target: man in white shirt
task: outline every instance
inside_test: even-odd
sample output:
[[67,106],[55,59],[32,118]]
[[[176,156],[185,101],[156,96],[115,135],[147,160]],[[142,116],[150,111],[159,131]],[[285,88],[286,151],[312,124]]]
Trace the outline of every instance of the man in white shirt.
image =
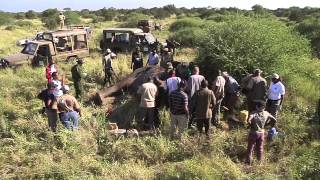
[[195,92],[199,90],[200,88],[201,82],[206,79],[203,77],[205,76],[199,75],[200,71],[198,66],[195,66],[193,70],[193,75],[190,76],[187,83],[187,87],[189,94],[189,98],[191,99]]
[[148,77],[147,82],[141,85],[139,88],[137,93],[141,95],[140,106],[142,108],[145,110],[145,119],[144,117],[145,122],[147,125],[149,130],[153,130],[155,127],[156,110],[155,105],[155,101],[157,93],[157,88],[153,81],[150,77]]
[[281,109],[285,93],[285,87],[282,83],[278,74],[274,73],[272,76],[272,81],[269,88],[268,93],[267,110],[269,113],[275,117],[276,117],[279,110]]
[[169,70],[169,77],[171,77],[167,79],[166,82],[165,90],[168,92],[168,97],[171,93],[172,92],[178,89],[178,85],[181,81],[181,78],[177,77],[176,76],[175,70],[171,70],[170,72]]
[[155,48],[149,55],[147,63],[147,65],[157,65],[159,62],[159,54],[158,56],[157,52]]
[[212,89],[216,98],[216,105],[213,110],[213,115],[212,122],[214,125],[218,125],[220,122],[220,111],[221,103],[224,97],[224,89],[226,82],[225,78],[222,75],[221,71],[219,69],[218,74],[218,75],[212,85]]

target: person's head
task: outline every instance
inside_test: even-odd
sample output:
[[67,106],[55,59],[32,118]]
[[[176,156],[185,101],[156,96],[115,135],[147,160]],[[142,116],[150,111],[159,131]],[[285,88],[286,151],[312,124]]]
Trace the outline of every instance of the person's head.
[[201,88],[207,88],[208,86],[208,81],[207,80],[203,80],[201,83]]
[[155,50],[154,48],[152,51],[153,54],[156,54],[157,52],[156,48]]
[[169,49],[168,48],[164,48],[163,51],[166,55],[169,51]]
[[136,52],[140,52],[140,47],[138,46],[135,48]]
[[256,110],[259,111],[263,111],[265,109],[266,103],[263,101],[260,101],[256,102]]
[[47,84],[47,89],[50,90],[54,90],[55,86],[56,85],[52,82],[51,82]]
[[222,71],[221,70],[217,70],[217,76],[222,76]]
[[262,72],[263,71],[259,69],[255,69],[253,73],[254,76],[260,76]]
[[275,83],[279,82],[280,80],[280,76],[278,74],[274,73],[271,78],[272,82]]
[[63,15],[63,12],[61,12],[58,14]]
[[58,73],[57,72],[53,72],[52,74],[52,78],[55,80],[59,79],[58,78]]
[[169,72],[169,76],[171,77],[175,77],[176,73],[175,70],[171,69]]
[[62,88],[63,94],[67,94],[68,93],[70,89],[68,85],[64,85]]
[[106,54],[109,54],[113,52],[108,48],[107,50],[106,48]]
[[193,71],[193,75],[198,75],[200,72],[200,70],[198,66],[194,66]]
[[186,87],[186,82],[183,80],[181,80],[178,84],[178,89],[180,90],[184,90]]
[[52,58],[49,62],[49,65],[55,64],[55,60],[53,59]]
[[166,69],[168,73],[170,71],[173,70],[173,66],[171,62],[168,62],[166,65]]

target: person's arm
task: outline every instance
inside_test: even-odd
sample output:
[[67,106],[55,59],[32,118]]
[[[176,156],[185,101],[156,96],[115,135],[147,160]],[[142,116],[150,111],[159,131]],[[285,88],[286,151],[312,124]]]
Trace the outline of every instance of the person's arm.
[[150,58],[150,54],[149,54],[146,64],[146,66],[149,65]]
[[267,124],[270,124],[272,126],[270,127],[275,127],[276,126],[276,122],[277,122],[276,118],[274,117],[269,113],[268,114],[268,119]]
[[189,120],[189,114],[188,101],[188,97],[186,96],[184,100],[184,110],[187,117]]
[[212,93],[211,94],[212,101],[211,104],[212,105],[212,109],[215,107],[216,103],[216,99],[214,94],[211,90]]

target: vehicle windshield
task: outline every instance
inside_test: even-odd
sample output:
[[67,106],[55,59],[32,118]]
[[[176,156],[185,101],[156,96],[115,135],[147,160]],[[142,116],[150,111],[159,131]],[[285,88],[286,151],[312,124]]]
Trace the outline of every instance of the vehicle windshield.
[[25,54],[34,55],[38,45],[34,43],[28,43],[24,48],[21,53]]

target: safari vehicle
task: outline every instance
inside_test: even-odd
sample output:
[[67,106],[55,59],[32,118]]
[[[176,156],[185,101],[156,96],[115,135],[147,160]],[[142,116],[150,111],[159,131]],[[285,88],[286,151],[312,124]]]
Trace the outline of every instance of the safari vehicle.
[[140,20],[139,22],[138,20],[138,25],[136,26],[144,31],[142,32],[148,33],[153,29],[155,29],[154,22],[151,20]]
[[141,29],[135,28],[108,28],[110,29],[103,30],[103,37],[101,41],[100,42],[100,48],[104,51],[107,49],[111,49],[112,51],[117,53],[120,52],[129,52],[133,51],[138,45],[143,52],[148,53],[151,49],[155,47],[156,41],[155,37],[150,33],[144,33]]
[[27,42],[21,52],[1,59],[0,62],[0,67],[16,66],[24,64],[28,64],[36,66],[39,65],[46,65],[50,59],[57,61],[65,60],[69,61],[78,58],[83,58],[89,56],[89,50],[88,43],[87,34],[86,30],[80,29],[73,29],[71,30],[60,30],[53,32],[44,32],[39,39]]

